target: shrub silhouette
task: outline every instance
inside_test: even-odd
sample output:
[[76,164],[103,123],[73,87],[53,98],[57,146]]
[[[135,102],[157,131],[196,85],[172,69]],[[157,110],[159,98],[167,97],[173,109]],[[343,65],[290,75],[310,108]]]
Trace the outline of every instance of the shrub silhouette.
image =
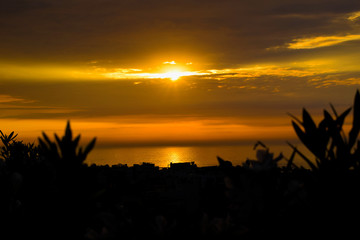
[[16,140],[18,134],[14,134],[12,131],[9,135],[4,134],[0,129],[0,135],[1,133],[0,139],[3,144],[0,150],[0,158],[6,165],[14,171],[22,171],[28,165],[32,165],[38,162],[40,157],[39,152],[39,148],[33,142],[32,144],[28,143],[26,144],[21,141]]
[[313,171],[332,171],[337,172],[342,171],[346,171],[350,169],[359,169],[360,163],[360,143],[357,139],[360,129],[360,98],[359,91],[357,91],[355,96],[353,108],[353,120],[352,127],[347,138],[345,135],[343,128],[346,116],[350,113],[351,108],[346,109],[342,114],[338,115],[334,107],[331,105],[334,115],[334,119],[327,110],[324,110],[324,118],[317,126],[306,109],[303,109],[302,120],[300,120],[293,116],[292,125],[297,135],[301,141],[310,151],[315,157],[315,162],[310,160],[303,154],[298,151],[294,146],[289,143],[290,146],[303,158]]
[[51,141],[47,135],[43,131],[43,139],[39,138],[39,143],[42,149],[44,155],[48,160],[53,161],[57,164],[69,165],[67,167],[78,167],[84,164],[84,162],[88,154],[95,146],[96,138],[93,139],[84,149],[81,147],[77,150],[79,143],[80,139],[80,135],[73,139],[71,127],[70,125],[70,121],[68,121],[66,127],[65,131],[64,136],[60,139],[57,134],[54,134],[56,140],[55,142]]
[[55,141],[51,141],[47,135],[43,132],[43,139],[39,138],[39,145],[25,144],[21,141],[16,140],[17,134],[11,133],[7,135],[0,131],[0,138],[3,145],[0,150],[0,155],[2,162],[0,166],[0,189],[2,193],[0,200],[0,235],[5,236],[11,234],[13,238],[25,239],[30,236],[38,238],[57,239],[63,239],[73,236],[79,239],[85,231],[84,227],[93,211],[93,202],[92,197],[97,189],[94,185],[94,180],[97,176],[92,175],[84,162],[88,154],[94,148],[96,137],[84,148],[79,147],[80,135],[73,139],[69,120],[66,126],[64,137],[60,137],[55,134]]

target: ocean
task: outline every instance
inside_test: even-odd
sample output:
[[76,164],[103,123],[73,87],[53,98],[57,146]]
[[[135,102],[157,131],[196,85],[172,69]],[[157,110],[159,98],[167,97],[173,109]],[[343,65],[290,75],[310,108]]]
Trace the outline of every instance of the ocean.
[[[135,164],[140,164],[144,162],[153,163],[157,166],[162,167],[168,167],[170,163],[187,162],[194,162],[199,167],[218,165],[217,155],[225,160],[231,161],[235,165],[240,165],[247,159],[256,159],[256,150],[253,149],[254,145],[246,144],[241,145],[221,146],[161,146],[139,147],[96,147],[88,156],[86,162],[87,164],[106,165],[110,166],[120,164],[126,164],[131,167]],[[278,144],[268,145],[270,152],[274,153],[274,157],[278,156],[281,151],[285,157],[289,158],[293,150],[284,142],[283,144]],[[282,160],[279,164],[286,164],[286,160]],[[304,151],[304,149],[299,145],[300,150]],[[262,147],[258,147],[259,150]]]

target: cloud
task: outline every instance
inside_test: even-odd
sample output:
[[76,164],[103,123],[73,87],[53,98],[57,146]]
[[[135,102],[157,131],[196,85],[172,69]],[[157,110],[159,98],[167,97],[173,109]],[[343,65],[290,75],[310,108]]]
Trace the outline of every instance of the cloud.
[[0,60],[0,75],[1,79],[6,80],[44,80],[50,80],[58,79],[65,80],[88,79],[98,78],[102,75],[97,75],[93,68],[90,68],[86,66],[70,66],[70,64],[64,65],[65,64],[33,63],[24,63],[20,61],[19,63],[7,63]]
[[[21,119],[56,118],[63,117],[70,113],[75,114],[73,113],[80,111],[74,109],[70,107],[52,106],[45,106],[46,101],[32,100],[39,98],[36,96],[31,96],[30,98],[24,97],[14,97],[13,95],[5,94],[0,94],[0,119],[7,119],[12,118]],[[22,95],[21,91],[19,92],[15,90],[15,95],[20,96]],[[2,87],[6,89],[7,84],[2,82]],[[29,87],[28,90],[32,90]]]
[[360,40],[360,34],[348,34],[350,35],[338,36],[319,36],[308,38],[304,38],[294,39],[292,43],[287,43],[287,48],[292,49],[311,49],[316,48],[327,47],[339,44],[350,41],[353,41]]
[[206,64],[221,65],[231,67],[235,64],[245,64],[261,61],[266,55],[266,48],[281,45],[290,39],[296,39],[316,33],[327,34],[331,31],[344,30],[344,24],[333,20],[342,15],[348,15],[359,9],[357,2],[352,0],[334,1],[288,1],[282,0],[269,2],[264,0],[248,1],[170,1],[161,0],[153,1],[110,1],[101,2],[93,0],[83,1],[21,1],[3,0],[1,9],[8,13],[0,15],[1,30],[0,48],[3,60],[22,60],[25,64],[37,62],[41,63],[50,62],[61,65],[87,63],[95,58],[106,67],[128,68],[130,64],[140,65],[156,58],[172,59],[177,62],[176,57],[196,56],[202,58]]
[[351,21],[357,21],[359,19],[360,15],[360,11],[355,12],[351,13],[347,19]]
[[0,94],[0,104],[3,103],[9,103],[18,102],[22,102],[26,101],[24,99],[11,96],[10,95]]
[[175,65],[176,63],[174,60],[172,61],[166,61],[162,63],[164,64],[168,64]]

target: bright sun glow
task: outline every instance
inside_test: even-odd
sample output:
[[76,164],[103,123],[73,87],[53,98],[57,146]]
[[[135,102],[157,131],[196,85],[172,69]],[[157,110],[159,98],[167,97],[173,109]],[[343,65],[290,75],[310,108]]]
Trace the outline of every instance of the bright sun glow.
[[193,64],[192,62],[188,62],[183,64],[179,64],[173,60],[171,61],[162,62],[161,66],[156,67],[149,72],[145,70],[137,68],[121,68],[115,69],[115,71],[105,73],[101,74],[109,78],[120,79],[137,79],[141,78],[148,79],[168,79],[174,82],[183,77],[188,76],[205,75],[208,73],[202,73],[198,71],[190,71],[189,66]]
[[175,81],[179,79],[180,77],[184,76],[188,76],[194,74],[192,73],[186,72],[174,71],[170,71],[165,73],[160,74],[161,76],[161,78],[169,78],[170,80]]

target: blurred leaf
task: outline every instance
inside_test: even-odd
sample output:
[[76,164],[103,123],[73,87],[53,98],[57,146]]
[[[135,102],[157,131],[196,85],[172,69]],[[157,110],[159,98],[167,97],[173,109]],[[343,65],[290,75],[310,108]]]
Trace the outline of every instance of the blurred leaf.
[[6,145],[7,147],[8,143],[5,138],[1,137],[1,141],[2,141],[5,147]]
[[332,117],[327,110],[324,110],[324,120],[328,126],[332,124],[333,124],[334,121]]
[[263,142],[259,141],[257,141],[254,146],[253,149],[254,151],[259,145],[265,148],[267,148],[265,144]]
[[359,133],[360,127],[360,98],[359,91],[357,91],[355,96],[353,110],[353,125],[351,131],[350,129],[349,138],[349,147],[352,148],[355,143]]
[[80,148],[79,146],[78,155],[82,155],[81,156],[83,155],[83,151],[81,146]]
[[334,106],[330,103],[330,106],[335,116],[338,117],[338,115],[336,110]]
[[11,140],[14,133],[15,132],[11,132],[9,136],[8,135],[9,142]]
[[40,138],[38,138],[39,143],[42,148],[47,148],[47,146],[44,141]]
[[301,156],[310,167],[313,170],[317,170],[318,168],[303,154],[294,146],[289,142],[287,142],[288,144],[294,151],[295,152]]
[[303,122],[301,121],[295,116],[290,113],[286,113],[301,125],[303,125]]
[[71,141],[72,139],[72,129],[71,131],[70,121],[67,121],[67,124],[65,132],[64,139],[66,141]]
[[316,131],[316,125],[313,120],[312,118],[305,108],[303,110],[303,124],[305,131],[306,132],[312,134]]
[[341,147],[345,147],[347,140],[345,135],[343,131],[343,125],[346,117],[349,113],[351,110],[351,108],[348,108],[347,110],[343,112],[340,116],[337,117],[336,122],[336,127],[335,125],[336,131],[334,128],[334,134],[336,135],[332,137],[337,138],[336,141],[338,141],[341,146]]
[[279,156],[272,160],[275,162],[277,162],[284,158],[283,154],[281,153],[278,155]]
[[73,146],[76,148],[77,147],[80,140],[80,137],[82,136],[78,135],[73,141]]
[[90,151],[94,148],[96,142],[96,138],[94,138],[86,147],[84,151],[85,156],[87,156]]
[[44,133],[46,132],[42,132],[43,137],[48,144],[51,145],[52,143],[48,136]]
[[323,119],[319,124],[318,129],[323,132],[325,132],[327,127],[327,123],[325,119]]
[[61,146],[62,141],[61,140],[58,136],[57,134],[54,134],[56,140],[59,146],[60,144]]
[[299,126],[293,121],[292,120],[292,124],[295,131],[297,135],[304,145],[307,145],[307,141],[306,136],[305,134]]
[[297,166],[293,164],[293,163],[295,156],[296,152],[294,149],[289,159],[285,169],[287,170],[285,171],[289,171],[290,170],[292,165],[296,166],[295,167]]
[[336,121],[339,127],[342,128],[342,127],[344,123],[344,121],[346,117],[350,112],[352,108],[351,107],[349,108],[345,111],[338,117],[337,117]]

